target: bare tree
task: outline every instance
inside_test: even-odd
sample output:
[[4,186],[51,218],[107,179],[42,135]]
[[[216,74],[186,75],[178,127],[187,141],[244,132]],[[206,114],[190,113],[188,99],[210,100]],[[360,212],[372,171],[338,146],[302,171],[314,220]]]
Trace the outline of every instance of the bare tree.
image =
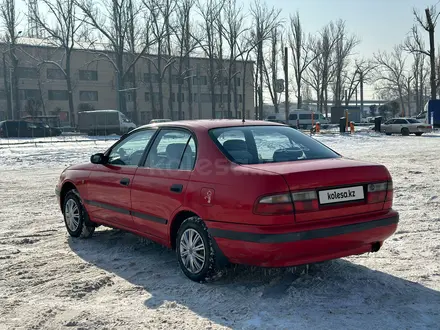
[[[78,29],[82,26],[82,22],[76,19],[76,9],[75,0],[42,0],[44,7],[42,10],[38,11],[37,7],[33,7],[30,19],[35,22],[36,26],[40,26],[47,35],[48,33],[50,43],[57,49],[61,50],[62,54],[61,61],[56,61],[45,59],[39,59],[38,65],[45,63],[53,66],[61,72],[65,79],[67,87],[69,107],[69,114],[70,124],[73,126],[75,122],[75,117],[73,97],[73,91],[71,73],[71,66],[72,54],[75,46]],[[54,17],[55,24],[50,24],[45,16],[45,12]]]
[[[216,51],[217,55],[216,66],[216,80],[219,86],[219,94],[218,101],[221,114],[222,118],[226,117],[224,116],[224,90],[226,80],[225,79],[225,75],[224,60],[223,58],[224,54],[223,25],[222,21],[223,19],[222,14],[222,10],[220,14],[216,20],[216,28],[218,35],[216,45],[217,50]],[[227,118],[229,118],[229,114],[227,114]]]
[[[128,61],[130,63],[126,63],[127,66],[136,59],[136,53],[138,49],[142,47],[142,45],[140,45],[138,40],[142,40],[141,35],[142,31],[140,27],[140,21],[136,15],[135,10],[136,10],[134,0],[128,0],[127,16],[128,27],[127,32],[128,54],[129,52]],[[131,70],[128,74],[127,81],[130,85],[131,90],[129,91],[133,105],[132,119],[135,123],[139,124],[140,120],[138,112],[137,101],[137,83],[136,66],[132,66]]]
[[376,66],[374,62],[369,60],[363,59],[356,59],[353,68],[351,72],[346,74],[346,81],[345,88],[346,94],[345,101],[345,105],[348,106],[353,96],[361,83],[361,79],[363,79],[364,83],[370,81],[371,74],[373,73]]
[[377,83],[375,87],[380,94],[388,98],[399,98],[401,107],[401,113],[404,113],[404,106],[405,102],[404,97],[404,92],[406,88],[408,80],[406,69],[406,60],[401,46],[395,46],[392,53],[380,52],[374,56],[377,64],[376,77]]
[[[8,118],[13,119],[18,118],[20,109],[20,100],[18,86],[18,67],[19,61],[16,55],[17,40],[21,31],[18,31],[18,26],[20,22],[20,18],[15,9],[15,0],[3,0],[0,4],[0,16],[1,22],[5,30],[5,37],[7,46],[7,50],[2,53],[9,52],[10,64],[13,71],[11,75],[10,87],[13,93],[13,99],[7,96],[10,100],[9,104],[11,105],[8,109]],[[4,57],[4,69],[6,69],[6,60]],[[14,103],[14,108],[11,104]],[[6,72],[4,72],[5,76]]]
[[322,113],[324,109],[327,118],[328,116],[328,88],[334,76],[336,70],[334,70],[334,58],[333,53],[334,53],[336,44],[338,41],[339,36],[336,30],[336,28],[333,22],[331,22],[326,26],[325,26],[320,34],[321,40],[321,47],[322,69],[320,95],[319,99],[321,103],[320,106],[320,110]]
[[305,32],[304,34],[298,11],[296,14],[290,17],[290,29],[289,42],[292,54],[293,64],[295,77],[297,96],[297,107],[302,109],[302,98],[301,94],[302,90],[303,75],[309,66],[319,55],[319,53],[311,52],[310,49],[315,49],[317,45],[314,45],[314,40],[310,35],[307,39]]
[[263,96],[264,74],[264,61],[263,50],[265,41],[269,40],[273,30],[279,26],[281,22],[279,17],[282,10],[273,7],[269,9],[265,3],[261,4],[260,0],[255,0],[250,9],[251,15],[253,19],[252,26],[254,26],[255,32],[255,38],[257,54],[257,62],[256,60],[257,69],[255,73],[255,83],[258,99],[258,111],[256,111],[256,118],[262,119],[263,115]]
[[430,61],[430,77],[431,99],[436,99],[437,95],[436,61],[435,52],[435,41],[434,36],[438,18],[440,14],[437,10],[435,6],[431,6],[425,9],[425,18],[414,8],[413,13],[418,23],[429,35],[429,51],[425,47],[422,38],[419,33],[417,26],[414,26],[411,31],[411,35],[405,40],[405,48],[410,52],[423,54],[429,57]]
[[195,0],[184,0],[178,4],[177,11],[177,21],[175,34],[177,41],[179,58],[178,63],[177,74],[178,94],[179,96],[177,100],[178,104],[178,115],[179,119],[183,119],[183,111],[182,107],[184,100],[180,95],[184,95],[183,91],[185,84],[188,92],[187,95],[189,115],[189,119],[193,119],[193,95],[192,90],[194,73],[192,71],[190,65],[190,54],[197,48],[197,38],[192,37],[195,33],[194,29],[191,23],[191,14],[193,11],[195,4]]
[[323,52],[322,41],[320,38],[316,38],[315,43],[314,41],[315,46],[309,50],[312,54],[311,56],[315,57],[314,61],[310,63],[305,73],[304,82],[310,86],[314,91],[317,97],[317,108],[319,112],[322,112],[322,107],[323,101],[322,103],[321,95],[323,68]]
[[352,52],[355,47],[359,44],[359,40],[354,36],[348,36],[345,26],[345,21],[339,20],[336,24],[336,39],[334,56],[335,58],[335,71],[334,94],[335,106],[341,106],[343,97],[344,72],[348,64],[348,59]]
[[[129,0],[101,0],[96,2],[92,2],[85,0],[75,0],[77,5],[81,10],[84,15],[85,22],[93,28],[99,31],[100,37],[105,39],[109,44],[112,52],[112,57],[106,52],[98,50],[91,51],[98,56],[109,61],[115,69],[116,83],[116,90],[118,109],[127,114],[125,92],[125,81],[128,74],[150,45],[144,39],[142,44],[138,50],[135,58],[126,65],[124,58],[128,49],[127,40],[127,36],[132,18],[140,14],[141,12],[139,5]],[[135,13],[132,15],[128,14],[131,12]],[[148,20],[146,24],[151,24]],[[153,42],[149,38],[148,42]]]
[[[217,73],[216,70],[217,44],[216,40],[218,39],[217,30],[216,32],[217,21],[220,16],[224,4],[224,0],[208,0],[205,2],[198,1],[197,8],[202,19],[200,28],[204,32],[204,36],[198,40],[199,45],[203,51],[208,60],[207,77],[211,98],[211,114],[212,118],[216,118],[216,103],[215,90]],[[202,83],[200,79],[198,83]]]
[[[271,100],[275,108],[275,113],[279,113],[279,96],[275,88],[276,81],[278,77],[277,75],[278,71],[279,59],[280,49],[279,44],[280,42],[278,32],[279,34],[279,30],[275,28],[272,32],[270,41],[271,43],[271,50],[270,55],[267,60],[264,61],[264,66],[265,82],[270,94]],[[265,63],[268,62],[268,65]]]
[[228,97],[227,102],[228,119],[232,117],[231,105],[232,93],[234,96],[234,101],[235,117],[238,117],[238,83],[237,60],[241,55],[238,49],[239,38],[248,30],[243,24],[245,17],[242,6],[238,6],[236,0],[229,0],[225,6],[225,26],[222,30],[223,32],[223,36],[227,43],[229,49],[227,87],[227,93]]

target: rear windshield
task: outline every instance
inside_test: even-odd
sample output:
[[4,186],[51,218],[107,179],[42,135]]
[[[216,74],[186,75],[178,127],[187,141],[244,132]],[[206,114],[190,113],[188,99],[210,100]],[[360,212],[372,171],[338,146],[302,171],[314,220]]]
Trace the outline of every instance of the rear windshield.
[[285,126],[246,126],[242,127],[238,127],[218,128],[210,130],[210,135],[224,155],[232,161],[241,164],[275,163],[302,160],[318,159],[339,158],[339,155],[319,142],[293,128]]
[[406,120],[410,123],[422,123],[418,120],[414,119],[412,119],[411,118]]

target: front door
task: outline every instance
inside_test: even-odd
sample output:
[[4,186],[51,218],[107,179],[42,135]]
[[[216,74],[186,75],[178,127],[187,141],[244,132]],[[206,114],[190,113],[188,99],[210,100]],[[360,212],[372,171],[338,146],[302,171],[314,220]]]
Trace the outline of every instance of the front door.
[[165,128],[160,130],[148,154],[145,164],[137,169],[132,188],[132,200],[133,220],[137,229],[151,235],[153,235],[162,239],[166,239],[168,232],[168,224],[176,210],[184,204],[185,192],[195,162],[196,148],[194,138],[190,132],[182,129]]
[[131,202],[130,191],[136,170],[150,140],[156,131],[155,129],[148,129],[135,132],[131,134],[116,144],[111,149],[108,155],[108,162],[104,165],[96,165],[96,169],[91,171],[87,184],[87,199],[85,201],[88,211],[92,218],[100,220],[111,225],[112,224],[122,228],[133,228],[133,223],[131,212]]

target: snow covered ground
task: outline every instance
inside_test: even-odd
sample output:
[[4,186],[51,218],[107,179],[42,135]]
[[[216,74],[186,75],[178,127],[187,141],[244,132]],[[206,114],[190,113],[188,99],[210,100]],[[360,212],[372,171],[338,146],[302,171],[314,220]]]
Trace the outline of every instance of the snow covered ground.
[[420,137],[387,136],[375,134],[358,134],[354,136],[322,135],[315,138],[348,157],[384,163],[394,177],[395,207],[402,215],[398,230],[379,252],[323,263],[305,268],[268,270],[237,266],[216,283],[195,284],[181,274],[173,252],[118,230],[99,228],[91,240],[70,239],[65,230],[53,188],[64,166],[88,160],[92,153],[106,150],[114,141],[69,142],[8,146],[0,142],[0,329],[59,329],[65,327],[73,329],[345,329],[439,329],[440,318],[440,135],[432,134]]

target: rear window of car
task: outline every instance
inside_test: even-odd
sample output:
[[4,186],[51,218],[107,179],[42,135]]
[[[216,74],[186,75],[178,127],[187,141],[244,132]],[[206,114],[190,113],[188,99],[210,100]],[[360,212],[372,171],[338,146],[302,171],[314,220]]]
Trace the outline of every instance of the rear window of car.
[[339,158],[341,156],[321,143],[291,127],[285,126],[245,126],[243,127],[232,127],[211,129],[209,133],[213,140],[225,156],[236,163],[245,164],[273,163],[315,159]]
[[408,119],[406,120],[410,123],[422,123],[418,120],[414,119]]

